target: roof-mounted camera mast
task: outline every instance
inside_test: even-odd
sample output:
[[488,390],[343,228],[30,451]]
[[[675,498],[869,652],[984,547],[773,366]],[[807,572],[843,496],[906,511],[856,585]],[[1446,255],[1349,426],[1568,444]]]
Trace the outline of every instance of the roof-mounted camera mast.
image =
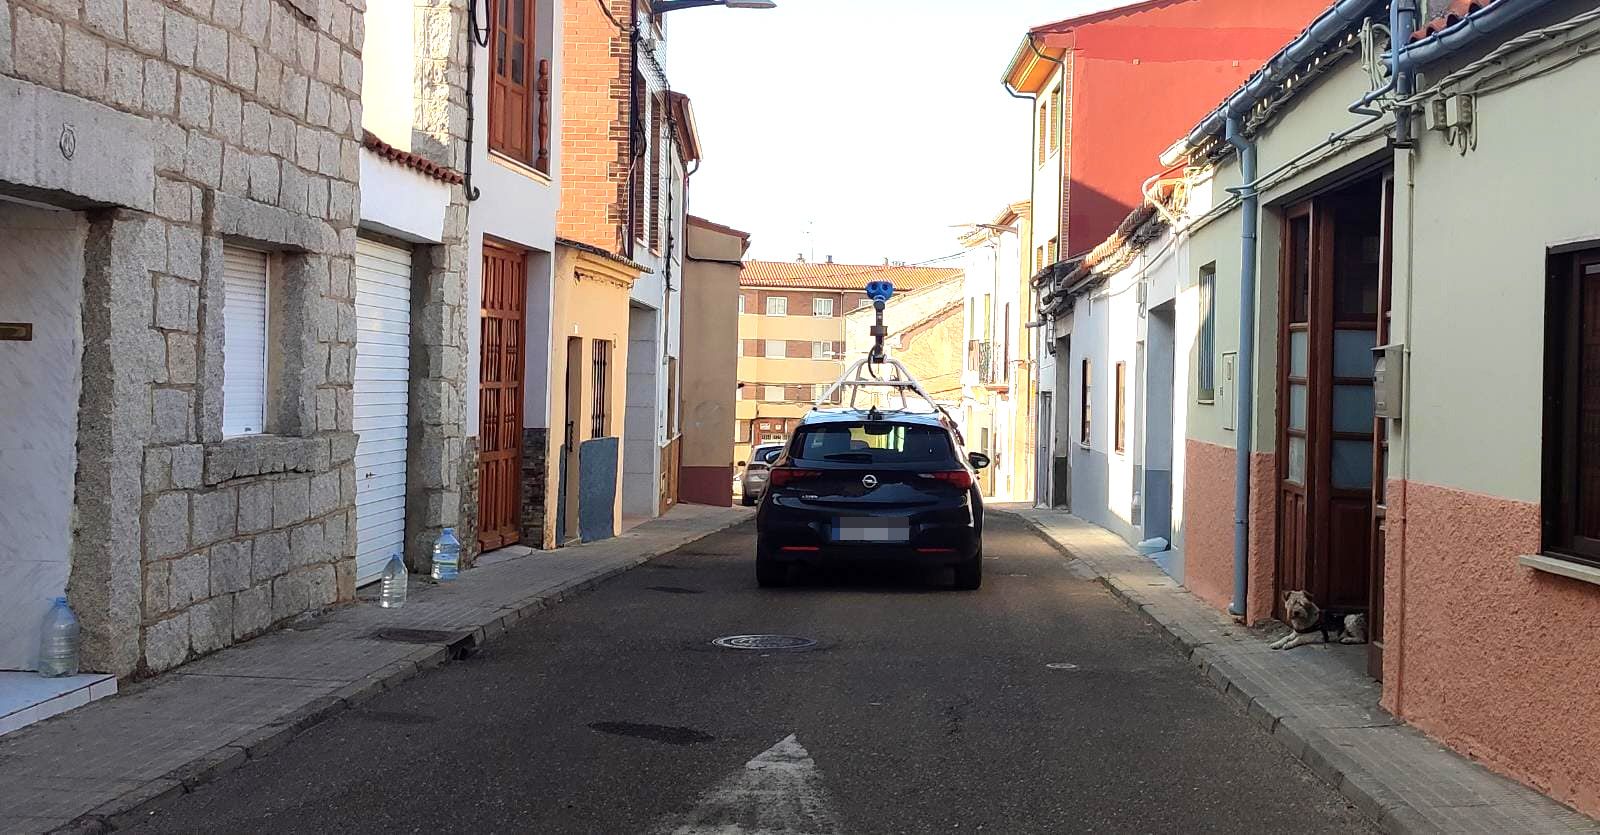
[[[899,410],[941,414],[953,427],[957,424],[947,411],[931,397],[903,364],[888,355],[885,342],[888,332],[884,319],[885,306],[893,294],[893,284],[888,281],[871,281],[864,288],[875,309],[875,322],[868,331],[875,339],[866,357],[851,364],[840,377],[816,398],[813,409],[821,409],[828,405],[837,391],[846,408],[858,410],[857,395],[863,389],[886,389],[899,395]],[[926,408],[912,409],[908,393],[915,395],[926,404]],[[876,397],[864,406],[874,414],[879,413]]]

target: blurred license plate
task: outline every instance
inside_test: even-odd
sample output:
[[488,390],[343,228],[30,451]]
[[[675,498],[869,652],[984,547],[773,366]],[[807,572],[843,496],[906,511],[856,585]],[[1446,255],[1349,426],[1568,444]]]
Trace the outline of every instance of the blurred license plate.
[[890,542],[902,542],[909,539],[909,524],[907,519],[901,518],[868,517],[866,518],[840,518],[834,527],[833,532],[835,541]]

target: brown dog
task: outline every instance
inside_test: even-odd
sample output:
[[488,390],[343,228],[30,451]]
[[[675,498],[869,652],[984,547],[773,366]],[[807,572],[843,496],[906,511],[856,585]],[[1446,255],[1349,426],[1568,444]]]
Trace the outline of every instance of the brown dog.
[[1288,649],[1307,644],[1332,642],[1336,638],[1341,644],[1358,644],[1367,642],[1367,626],[1365,613],[1344,613],[1319,608],[1305,590],[1286,591],[1283,600],[1291,632],[1277,639],[1269,645],[1272,650]]

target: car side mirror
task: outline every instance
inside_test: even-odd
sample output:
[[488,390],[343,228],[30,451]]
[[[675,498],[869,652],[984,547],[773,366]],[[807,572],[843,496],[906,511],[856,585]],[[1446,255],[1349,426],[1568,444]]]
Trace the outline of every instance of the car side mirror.
[[981,452],[968,452],[968,461],[973,468],[980,470],[990,466],[991,460],[989,456]]

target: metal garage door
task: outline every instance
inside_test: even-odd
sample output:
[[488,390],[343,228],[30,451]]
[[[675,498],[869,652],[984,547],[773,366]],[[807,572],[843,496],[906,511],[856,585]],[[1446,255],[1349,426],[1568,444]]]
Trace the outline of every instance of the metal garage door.
[[355,311],[357,320],[357,355],[354,382],[354,430],[360,435],[355,456],[357,496],[357,585],[378,579],[389,555],[404,549],[406,470],[411,251],[358,238],[356,261]]

